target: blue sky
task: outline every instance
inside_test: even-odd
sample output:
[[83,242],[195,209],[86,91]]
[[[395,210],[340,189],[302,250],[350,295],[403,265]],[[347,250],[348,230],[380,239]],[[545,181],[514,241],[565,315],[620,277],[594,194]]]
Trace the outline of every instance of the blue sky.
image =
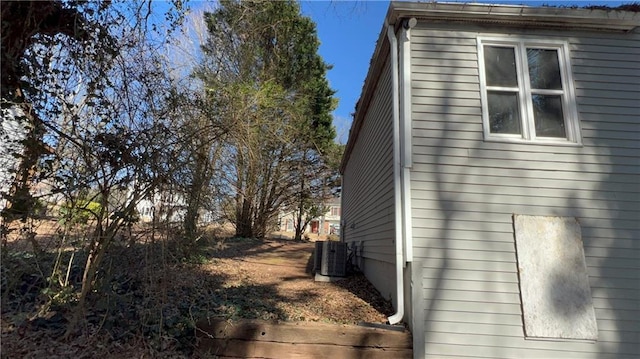
[[[375,46],[379,34],[390,2],[380,0],[374,1],[309,1],[301,1],[302,12],[316,22],[319,38],[321,42],[320,53],[326,62],[333,65],[333,69],[329,71],[328,76],[331,87],[338,92],[335,96],[340,99],[338,107],[334,112],[334,125],[336,126],[339,142],[346,143],[355,105],[360,95],[364,81]],[[506,0],[496,1],[487,0],[474,2],[487,3],[498,3],[515,5],[522,4],[537,6],[545,4],[557,6],[566,5],[586,6],[591,5],[603,5],[614,6],[635,1],[559,1],[555,0],[539,1],[512,1]],[[447,0],[451,2],[456,0]]]
[[337,91],[336,96],[339,100],[338,108],[334,112],[334,125],[336,126],[339,142],[346,143],[353,113],[355,109],[355,105],[360,95],[369,64],[389,5],[389,1],[301,1],[301,7],[304,14],[312,18],[317,24],[318,35],[321,42],[320,53],[326,62],[333,65],[333,69],[329,71],[328,76],[331,87]]

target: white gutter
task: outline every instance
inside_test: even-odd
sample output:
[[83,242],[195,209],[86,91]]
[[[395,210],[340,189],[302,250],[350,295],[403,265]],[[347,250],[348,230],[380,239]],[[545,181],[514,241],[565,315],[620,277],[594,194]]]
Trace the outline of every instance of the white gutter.
[[391,1],[392,10],[387,18],[387,22],[395,22],[399,19],[413,16],[425,20],[450,21],[467,21],[477,23],[486,23],[511,25],[534,25],[538,28],[544,27],[562,29],[630,32],[640,25],[640,14],[636,12],[611,9],[577,9],[557,7],[535,7],[523,5],[506,5],[467,3],[417,2],[401,2]]
[[395,247],[396,257],[395,261],[396,273],[397,305],[397,312],[387,319],[391,325],[401,322],[404,316],[404,279],[403,272],[404,264],[403,251],[404,247],[403,238],[402,203],[402,182],[400,157],[400,125],[399,96],[398,54],[398,48],[393,25],[387,25],[387,35],[389,40],[390,48],[392,79],[393,103],[393,156],[394,188],[395,236]]

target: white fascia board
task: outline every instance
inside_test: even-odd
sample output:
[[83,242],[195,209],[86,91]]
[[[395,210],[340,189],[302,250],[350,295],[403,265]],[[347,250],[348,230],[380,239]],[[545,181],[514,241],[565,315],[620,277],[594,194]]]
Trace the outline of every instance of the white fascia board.
[[631,31],[640,25],[640,13],[613,9],[609,10],[557,7],[532,7],[521,5],[474,4],[462,3],[426,3],[404,2],[392,2],[391,7],[393,11],[388,21],[393,24],[397,18],[414,17],[424,20],[458,21],[536,26],[541,28],[550,27],[555,27],[612,31]]

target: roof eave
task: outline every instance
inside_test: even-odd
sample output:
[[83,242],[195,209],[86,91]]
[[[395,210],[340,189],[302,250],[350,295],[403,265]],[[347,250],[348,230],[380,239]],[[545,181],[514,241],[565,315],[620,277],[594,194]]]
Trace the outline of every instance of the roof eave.
[[584,29],[618,31],[630,31],[640,25],[640,13],[612,9],[610,10],[572,8],[560,7],[530,7],[522,5],[508,5],[453,3],[437,3],[391,2],[387,20],[391,23],[395,23],[399,18],[414,17],[421,19],[447,21],[461,21],[484,22],[512,24],[529,24],[544,27],[568,27],[574,29]]

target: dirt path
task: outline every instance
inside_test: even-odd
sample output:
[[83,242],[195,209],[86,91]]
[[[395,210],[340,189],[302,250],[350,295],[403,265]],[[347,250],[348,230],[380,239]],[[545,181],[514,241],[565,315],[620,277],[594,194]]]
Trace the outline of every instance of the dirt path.
[[[354,275],[335,283],[315,282],[311,274],[313,263],[312,253],[315,243],[272,240],[256,243],[240,243],[222,244],[222,250],[216,254],[217,260],[205,266],[205,270],[212,274],[226,277],[220,294],[225,293],[231,303],[235,299],[241,303],[245,300],[249,301],[250,306],[239,308],[245,312],[237,316],[245,318],[274,319],[292,321],[317,321],[343,323],[356,323],[361,321],[383,323],[392,311],[390,304],[382,298],[362,275]],[[236,298],[229,298],[230,294]]]

